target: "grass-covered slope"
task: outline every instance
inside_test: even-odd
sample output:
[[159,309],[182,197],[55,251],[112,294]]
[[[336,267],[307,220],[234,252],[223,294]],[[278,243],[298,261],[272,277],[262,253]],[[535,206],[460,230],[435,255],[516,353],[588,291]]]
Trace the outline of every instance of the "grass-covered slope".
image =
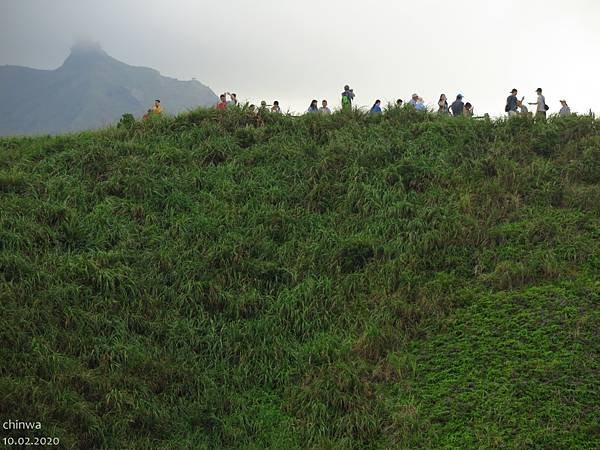
[[437,117],[405,109],[372,118],[358,114],[301,117],[265,116],[262,123],[240,111],[199,111],[172,119],[126,124],[118,129],[60,137],[0,140],[0,418],[41,421],[45,436],[58,436],[67,448],[278,448],[528,448],[553,449],[598,448],[600,249],[600,122],[589,116],[535,122],[524,119],[492,122]]

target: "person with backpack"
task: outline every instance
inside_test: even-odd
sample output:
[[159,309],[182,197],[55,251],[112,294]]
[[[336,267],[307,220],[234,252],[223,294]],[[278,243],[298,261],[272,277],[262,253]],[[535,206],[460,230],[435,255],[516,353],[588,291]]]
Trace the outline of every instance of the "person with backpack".
[[538,88],[536,91],[537,95],[537,102],[533,103],[529,103],[529,105],[536,105],[536,115],[534,115],[538,118],[545,119],[547,111],[549,108],[546,103],[544,95],[542,93],[542,88]]
[[450,107],[451,110],[454,117],[462,116],[464,111],[463,95],[462,94],[458,94],[455,101],[454,101]]
[[341,104],[342,102],[342,109],[345,110],[351,110],[352,108],[352,102],[355,96],[355,95],[352,89],[350,89],[349,85],[345,85],[344,90],[341,95],[342,95]]
[[509,118],[514,117],[518,115],[517,109],[519,101],[518,101],[517,97],[517,93],[518,93],[517,89],[512,89],[510,96],[507,99],[505,108],[505,112],[507,112]]
[[380,106],[381,102],[381,100],[377,99],[374,104],[370,110],[370,113],[373,114],[378,114],[382,113],[382,110]]

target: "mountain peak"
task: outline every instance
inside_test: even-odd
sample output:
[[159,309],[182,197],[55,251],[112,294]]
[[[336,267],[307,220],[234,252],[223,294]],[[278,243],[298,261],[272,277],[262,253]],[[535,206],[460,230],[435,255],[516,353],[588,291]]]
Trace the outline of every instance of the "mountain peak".
[[71,48],[71,55],[76,54],[85,54],[108,55],[102,48],[99,42],[83,40],[79,40]]
[[95,63],[113,60],[102,48],[99,43],[90,41],[79,41],[72,46],[70,54],[64,62],[63,64],[63,68],[77,68],[92,67]]

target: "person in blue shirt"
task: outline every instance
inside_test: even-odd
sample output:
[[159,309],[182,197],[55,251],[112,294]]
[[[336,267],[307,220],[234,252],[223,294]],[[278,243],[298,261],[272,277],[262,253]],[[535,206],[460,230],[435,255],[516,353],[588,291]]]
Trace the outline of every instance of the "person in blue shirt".
[[319,112],[318,108],[318,104],[317,100],[312,100],[310,105],[307,111],[307,113],[317,113]]
[[378,99],[374,104],[371,109],[370,112],[372,114],[377,114],[382,112],[381,106],[381,100]]
[[412,94],[411,100],[409,102],[410,105],[416,108],[418,101],[419,97],[418,94],[414,93],[416,94]]
[[421,110],[425,110],[426,108],[424,104],[424,101],[422,97],[418,97],[417,101],[415,106],[416,110],[420,111]]

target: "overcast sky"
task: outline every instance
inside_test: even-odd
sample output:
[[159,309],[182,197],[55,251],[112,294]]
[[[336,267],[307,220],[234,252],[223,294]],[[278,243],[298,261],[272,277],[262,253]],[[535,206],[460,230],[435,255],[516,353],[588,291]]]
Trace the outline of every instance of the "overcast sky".
[[197,78],[218,93],[225,91],[237,92],[241,99],[253,102],[279,100],[283,108],[303,112],[312,99],[327,99],[336,107],[344,84],[349,83],[357,93],[357,104],[370,106],[377,97],[389,102],[399,98],[408,100],[413,92],[419,93],[428,104],[434,105],[442,92],[453,98],[459,91],[474,105],[476,114],[501,114],[509,91],[514,87],[530,101],[534,101],[536,87],[543,87],[551,113],[559,111],[559,98],[566,98],[575,112],[600,111],[600,0],[293,0],[0,0],[0,63],[51,69],[58,67],[66,57],[72,44],[79,39],[97,40],[109,54],[129,64],[152,67],[167,75],[182,79]]

